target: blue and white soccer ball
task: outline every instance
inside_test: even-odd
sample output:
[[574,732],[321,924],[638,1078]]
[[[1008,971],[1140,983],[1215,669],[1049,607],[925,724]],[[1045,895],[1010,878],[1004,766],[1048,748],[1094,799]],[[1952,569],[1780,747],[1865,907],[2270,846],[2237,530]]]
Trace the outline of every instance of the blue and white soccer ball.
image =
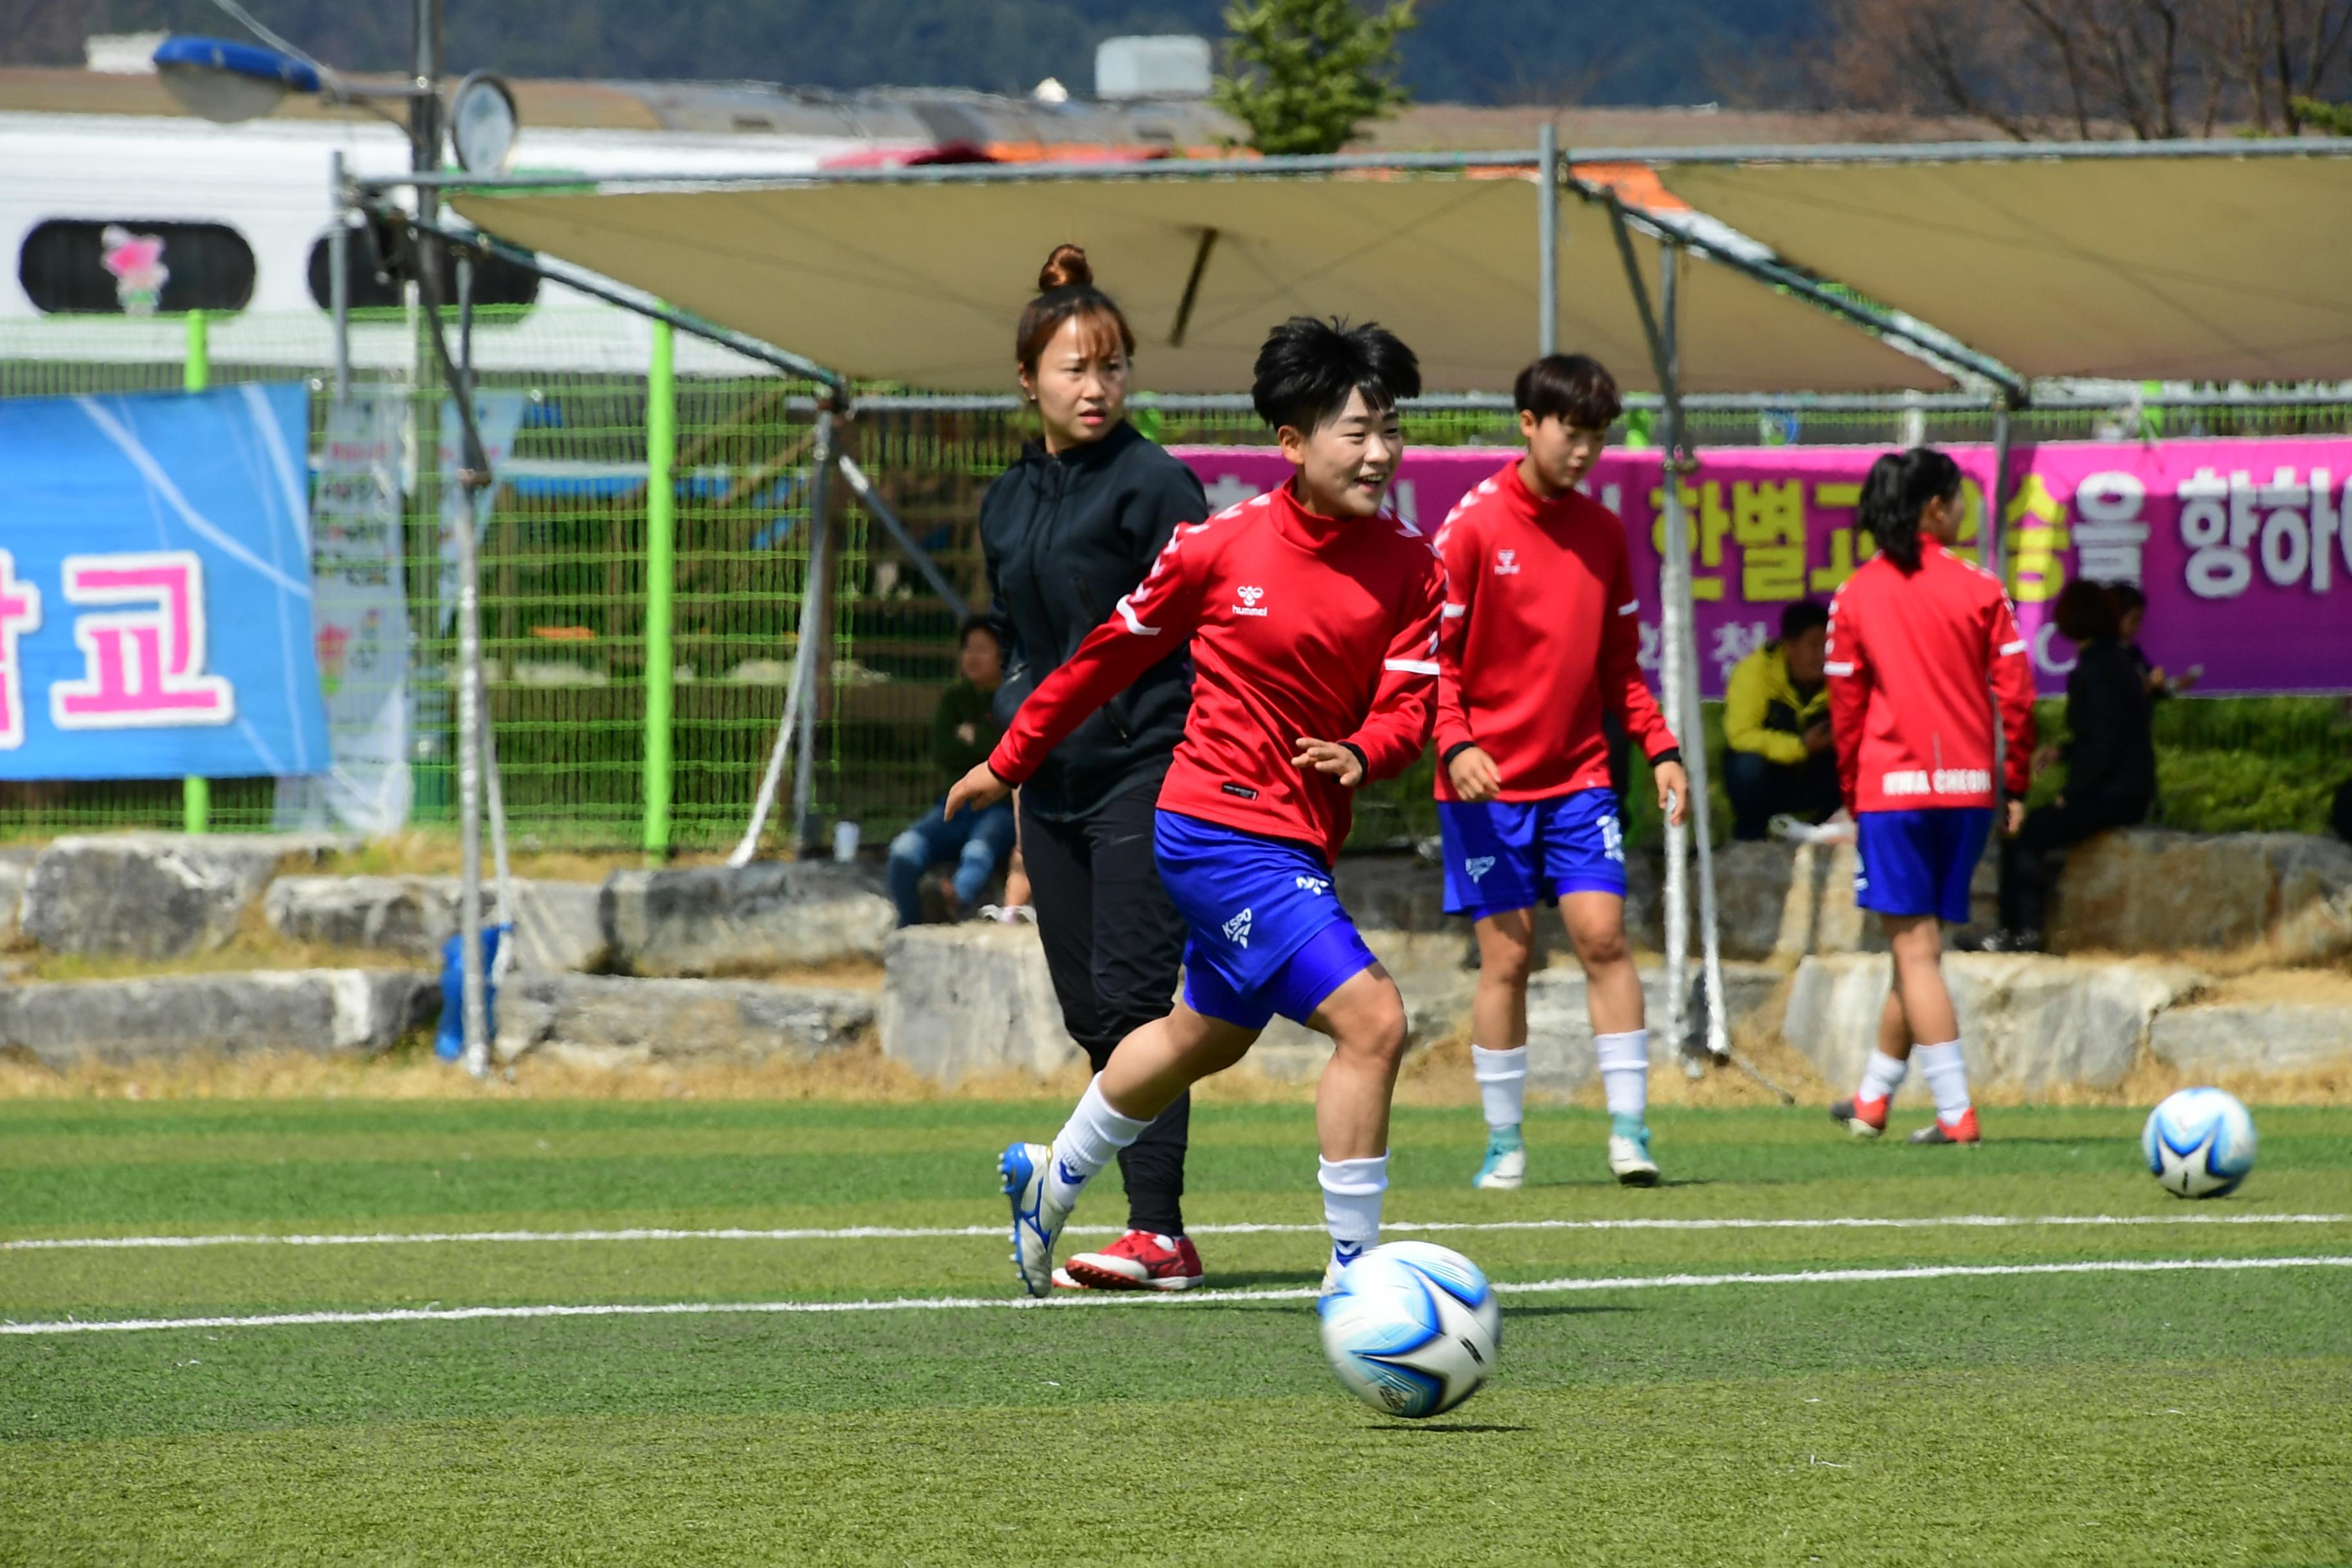
[[2191,1198],[2226,1194],[2235,1189],[2253,1167],[2258,1142],[2254,1124],[2243,1103],[2223,1090],[2201,1087],[2179,1090],[2163,1100],[2149,1115],[2143,1131],[2143,1152],[2150,1171],[2161,1185],[2177,1195]]
[[1437,1415],[1460,1405],[1481,1386],[1496,1367],[1499,1340],[1499,1309],[1494,1290],[1479,1268],[1458,1253],[1426,1242],[1402,1241],[1374,1247],[1342,1271],[1334,1291],[1318,1304],[1324,1348],[1341,1384],[1380,1413],[1412,1419]]

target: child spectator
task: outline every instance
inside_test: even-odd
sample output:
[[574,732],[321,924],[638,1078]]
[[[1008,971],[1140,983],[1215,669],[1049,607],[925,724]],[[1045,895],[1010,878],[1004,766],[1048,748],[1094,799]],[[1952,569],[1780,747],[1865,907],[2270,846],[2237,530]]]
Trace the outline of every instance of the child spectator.
[[[1009,801],[947,816],[942,800],[899,835],[890,845],[887,877],[901,926],[919,923],[924,916],[919,886],[924,872],[936,864],[957,861],[950,885],[952,915],[959,917],[974,903],[1015,843],[1014,810]],[[1001,733],[992,715],[992,694],[1003,680],[1002,648],[988,623],[974,618],[961,628],[959,678],[942,695],[933,721],[932,744],[935,765],[950,784],[987,757]]]

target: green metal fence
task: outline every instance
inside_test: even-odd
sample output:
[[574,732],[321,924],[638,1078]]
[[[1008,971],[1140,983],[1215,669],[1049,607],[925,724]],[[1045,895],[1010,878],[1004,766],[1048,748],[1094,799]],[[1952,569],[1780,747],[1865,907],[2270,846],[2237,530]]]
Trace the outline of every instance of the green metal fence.
[[[527,321],[485,310],[476,327],[481,389],[521,395],[526,413],[487,507],[480,560],[485,668],[510,824],[521,847],[713,850],[739,836],[782,714],[807,581],[815,389],[687,341],[615,329],[616,313],[541,307]],[[820,823],[857,819],[877,840],[921,810],[944,787],[928,755],[929,715],[955,671],[955,627],[947,609],[836,484],[827,603],[832,659],[822,675],[814,796]],[[324,432],[331,347],[323,320],[244,317],[192,335],[182,322],[64,318],[0,325],[0,395],[156,390],[302,376],[313,384],[314,443]],[[2325,700],[2171,702],[2158,720],[2167,795],[2183,826],[2317,828],[2352,738],[2340,704]],[[903,400],[862,402],[838,439],[971,602],[987,597],[975,523],[981,494],[1028,433],[1017,408],[970,399]],[[409,496],[404,555],[411,599],[414,824],[436,828],[454,820],[454,636],[439,603],[437,506],[430,463]],[[179,827],[195,814],[214,831],[260,830],[273,822],[274,780],[234,778],[194,792],[175,781],[0,785],[0,837],[121,826]],[[1693,408],[1691,438],[1702,445],[1985,440],[1992,435],[1991,412],[1791,399],[1785,407]],[[2137,407],[2126,397],[2115,408],[2032,410],[2012,417],[2015,440],[2347,430],[2346,405]],[[354,331],[356,384],[392,387],[436,407],[441,389],[411,373],[415,324],[395,312]],[[1434,832],[1426,759],[1411,777],[1365,792],[1359,808],[1359,844],[1409,842]],[[1137,409],[1145,432],[1167,442],[1259,442],[1265,437],[1245,408],[1173,402]],[[1405,432],[1413,443],[1514,445],[1510,411],[1490,406],[1412,410]],[[1649,415],[1637,406],[1619,436],[1643,441]]]

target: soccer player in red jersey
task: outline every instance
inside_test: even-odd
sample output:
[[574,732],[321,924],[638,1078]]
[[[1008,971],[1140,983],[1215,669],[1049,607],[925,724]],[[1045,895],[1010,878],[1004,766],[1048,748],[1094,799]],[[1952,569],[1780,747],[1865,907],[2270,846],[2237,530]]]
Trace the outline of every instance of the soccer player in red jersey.
[[1936,1120],[1910,1141],[1928,1144],[1977,1143],[1980,1134],[1969,1098],[1956,1014],[1941,972],[1942,925],[1969,920],[1969,885],[1995,816],[1995,726],[2005,731],[2006,833],[2020,826],[2034,744],[2033,685],[2026,643],[1997,579],[1949,552],[1964,511],[1961,471],[1947,454],[1921,447],[1879,457],[1865,478],[1856,521],[1874,538],[1877,552],[1848,579],[1833,599],[1825,664],[1843,796],[1857,823],[1856,903],[1880,913],[1893,950],[1894,985],[1882,1012],[1877,1042],[1854,1096],[1831,1106],[1831,1116],[1859,1136],[1877,1137],[1915,1052],[1936,1103]]
[[1534,943],[1534,906],[1556,900],[1588,980],[1588,1005],[1612,1126],[1608,1163],[1622,1184],[1651,1186],[1659,1179],[1645,1125],[1648,1049],[1643,994],[1624,931],[1625,870],[1619,804],[1612,786],[1601,716],[1613,712],[1650,759],[1662,808],[1684,821],[1689,790],[1677,747],[1638,669],[1638,624],[1622,521],[1580,490],[1622,405],[1610,373],[1584,355],[1548,355],[1520,373],[1514,393],[1527,452],[1462,500],[1437,534],[1448,582],[1440,647],[1437,790],[1449,910],[1474,920],[1481,963],[1473,1009],[1473,1062],[1490,1132],[1486,1156],[1473,1183],[1480,1188],[1518,1188],[1527,1166],[1521,1128],[1528,1033],[1526,994]]
[[1420,391],[1416,359],[1391,333],[1300,317],[1275,329],[1256,359],[1254,402],[1297,472],[1284,488],[1177,530],[1149,574],[1025,701],[990,758],[951,789],[946,809],[987,804],[1028,777],[1063,736],[1188,635],[1195,674],[1190,719],[1160,794],[1154,847],[1161,879],[1189,929],[1182,994],[1169,1016],[1134,1030],[1118,1044],[1052,1145],[1014,1142],[999,1162],[1012,1213],[1015,1271],[1032,1296],[1047,1292],[1056,1237],[1085,1184],[1193,1083],[1240,1060],[1275,1014],[1301,1021],[1335,1040],[1316,1099],[1321,1180],[1333,1249],[1325,1281],[1377,1240],[1385,1186],[1390,1100],[1407,1032],[1402,997],[1332,893],[1331,860],[1349,832],[1354,788],[1402,772],[1424,749],[1431,722],[1443,574],[1429,541],[1383,505],[1402,450],[1397,402]]

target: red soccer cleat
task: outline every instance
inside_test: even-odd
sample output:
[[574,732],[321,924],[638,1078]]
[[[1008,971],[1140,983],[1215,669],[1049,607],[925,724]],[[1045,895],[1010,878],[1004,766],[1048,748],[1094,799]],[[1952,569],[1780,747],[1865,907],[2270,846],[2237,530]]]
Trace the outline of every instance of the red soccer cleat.
[[1829,1112],[1833,1121],[1848,1128],[1857,1138],[1876,1138],[1885,1130],[1891,1097],[1865,1100],[1857,1097],[1833,1103]]
[[1980,1144],[1981,1139],[1972,1104],[1956,1122],[1948,1123],[1939,1119],[1911,1135],[1909,1142],[1919,1144]]
[[1181,1290],[1201,1282],[1204,1268],[1191,1239],[1130,1229],[1102,1251],[1074,1255],[1055,1274],[1055,1284],[1066,1289]]

